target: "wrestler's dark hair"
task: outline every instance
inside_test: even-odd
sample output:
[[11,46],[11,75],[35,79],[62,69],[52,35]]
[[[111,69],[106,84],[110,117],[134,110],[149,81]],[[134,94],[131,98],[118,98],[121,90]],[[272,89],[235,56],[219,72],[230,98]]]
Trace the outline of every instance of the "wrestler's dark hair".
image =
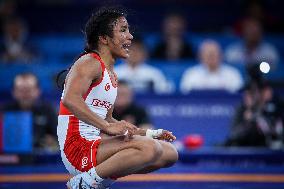
[[84,30],[86,40],[86,44],[85,49],[86,53],[92,52],[97,50],[98,46],[99,37],[102,36],[106,36],[113,37],[113,28],[117,19],[120,17],[126,17],[127,15],[126,10],[121,7],[105,7],[101,8],[93,14],[92,15],[87,22],[85,26],[85,32]]

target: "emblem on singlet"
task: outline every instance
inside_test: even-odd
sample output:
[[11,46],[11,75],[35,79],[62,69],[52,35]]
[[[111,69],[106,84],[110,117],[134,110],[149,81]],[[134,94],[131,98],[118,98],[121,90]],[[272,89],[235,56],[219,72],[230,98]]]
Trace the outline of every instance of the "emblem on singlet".
[[86,167],[88,163],[88,157],[83,157],[82,162],[82,168]]
[[106,83],[105,88],[106,91],[110,90],[110,84],[108,83]]

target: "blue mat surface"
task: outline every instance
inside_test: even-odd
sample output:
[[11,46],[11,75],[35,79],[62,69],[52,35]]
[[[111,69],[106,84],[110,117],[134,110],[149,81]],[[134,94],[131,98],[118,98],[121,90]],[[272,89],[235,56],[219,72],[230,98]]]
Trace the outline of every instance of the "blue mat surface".
[[[113,185],[112,189],[269,189],[284,189],[284,184],[272,183],[227,183],[205,182],[199,183],[201,182],[118,182]],[[0,184],[0,188],[3,189],[39,189],[37,188],[44,189],[61,189],[66,188],[64,183],[16,183],[18,184],[12,183],[6,183],[4,184]]]
[[[260,175],[260,177],[271,176],[280,176],[284,178],[284,170],[282,166],[259,167],[251,167],[248,165],[247,167],[229,166],[222,166],[218,167],[202,165],[192,165],[177,163],[176,165],[170,168],[160,170],[154,173],[162,175],[160,176],[162,177],[167,174],[183,174],[191,176],[195,174],[201,175],[202,179],[182,181],[159,181],[161,180],[153,181],[119,181],[112,186],[112,189],[268,189],[284,189],[284,180],[273,181],[268,178],[263,180],[241,181],[234,181],[234,175],[241,175],[251,177],[251,175]],[[51,189],[60,189],[65,188],[65,176],[59,181],[54,180],[50,182],[42,181],[14,181],[3,181],[3,177],[7,176],[11,178],[14,176],[21,177],[21,176],[31,175],[31,177],[41,175],[48,177],[48,174],[55,174],[68,176],[63,165],[57,165],[25,166],[1,167],[0,172],[0,188],[3,189]],[[231,175],[233,179],[225,182],[221,181],[211,181],[207,179],[203,180],[204,176],[224,176]]]

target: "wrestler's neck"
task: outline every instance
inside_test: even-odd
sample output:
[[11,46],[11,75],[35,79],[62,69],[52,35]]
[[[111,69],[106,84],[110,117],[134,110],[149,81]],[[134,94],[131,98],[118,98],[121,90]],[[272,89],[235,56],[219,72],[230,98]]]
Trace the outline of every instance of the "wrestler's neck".
[[100,56],[105,65],[106,69],[110,71],[113,71],[115,60],[115,58],[111,55],[110,51],[106,50],[100,50],[99,53]]

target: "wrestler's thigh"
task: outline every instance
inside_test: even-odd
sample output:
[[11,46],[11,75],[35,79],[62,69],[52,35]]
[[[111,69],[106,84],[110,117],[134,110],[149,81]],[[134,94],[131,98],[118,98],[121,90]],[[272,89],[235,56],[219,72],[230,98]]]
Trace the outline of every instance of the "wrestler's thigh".
[[131,148],[140,149],[140,147],[146,144],[153,144],[157,143],[155,140],[148,137],[142,136],[138,136],[134,135],[133,138],[128,141],[126,141],[124,140],[124,136],[114,136],[106,138],[102,138],[101,141],[101,142],[98,148],[96,157],[97,163],[98,164],[102,163],[104,161],[118,152],[123,150]]

